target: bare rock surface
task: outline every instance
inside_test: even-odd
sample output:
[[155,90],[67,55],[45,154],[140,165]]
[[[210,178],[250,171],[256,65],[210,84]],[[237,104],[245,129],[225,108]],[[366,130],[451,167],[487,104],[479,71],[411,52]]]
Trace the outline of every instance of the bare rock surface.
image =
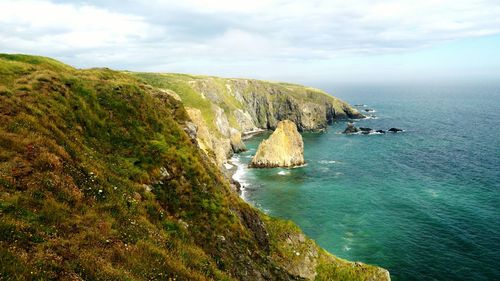
[[304,147],[302,137],[298,131],[295,123],[289,120],[284,120],[279,122],[278,123],[276,129],[271,136],[260,144],[256,153],[250,165],[252,167],[258,167],[262,168],[271,167],[290,167],[302,165],[304,164]]

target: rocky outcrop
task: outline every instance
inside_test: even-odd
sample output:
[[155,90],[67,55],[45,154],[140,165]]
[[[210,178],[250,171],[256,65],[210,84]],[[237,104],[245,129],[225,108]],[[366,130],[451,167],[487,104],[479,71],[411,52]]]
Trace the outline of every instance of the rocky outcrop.
[[294,122],[287,120],[279,122],[276,129],[271,136],[260,144],[256,153],[250,164],[251,167],[291,167],[305,164],[304,163],[304,148],[302,138],[297,129],[297,127]]
[[348,123],[346,129],[342,132],[345,134],[351,134],[360,132],[360,129],[356,127],[355,127],[353,123]]
[[241,132],[249,132],[258,130],[253,120],[251,115],[248,112],[241,109],[235,109],[233,113],[235,118],[241,129]]
[[[373,128],[363,127],[355,127],[353,123],[348,123],[346,128],[344,129],[343,134],[354,134],[358,133],[365,134],[365,135],[377,133],[378,134],[384,134],[387,132],[384,130],[380,130],[382,129],[376,130],[371,129]],[[397,128],[391,128],[387,131],[394,133],[401,132],[404,130]]]
[[246,146],[243,142],[242,140],[242,136],[241,132],[233,128],[231,128],[230,133],[230,142],[233,152],[237,153],[240,152],[245,151],[247,150]]
[[290,120],[296,124],[298,131],[321,131],[326,129],[328,125],[338,119],[364,117],[358,111],[346,103],[320,90],[293,84],[277,83],[247,79],[227,79],[215,77],[170,74],[165,75],[141,73],[136,75],[155,86],[162,88],[162,91],[176,99],[180,98],[183,104],[190,108],[199,110],[198,119],[203,119],[203,124],[198,120],[192,122],[205,127],[209,133],[199,132],[198,138],[200,146],[208,155],[215,154],[218,164],[224,163],[230,155],[246,149],[240,136],[261,130],[275,130],[279,121]]
[[257,127],[264,129],[275,129],[279,121],[284,120],[291,120],[296,124],[299,131],[316,131],[326,129],[327,125],[337,119],[350,118],[360,118],[363,116],[358,111],[347,104],[319,90],[296,85],[280,84],[251,80],[232,79],[230,84],[232,88],[239,88],[241,93],[241,102],[248,111]]
[[391,128],[387,131],[395,133],[399,132],[402,132],[404,130],[397,128]]
[[[207,155],[211,155],[216,156],[209,158],[214,160],[216,164],[221,167],[223,163],[227,158],[231,156],[230,152],[232,151],[232,141],[228,138],[222,138],[218,137],[211,132],[202,116],[200,109],[186,107],[187,112],[194,125],[195,134],[189,134],[190,136],[195,138],[199,146]],[[243,144],[237,144],[241,146]]]

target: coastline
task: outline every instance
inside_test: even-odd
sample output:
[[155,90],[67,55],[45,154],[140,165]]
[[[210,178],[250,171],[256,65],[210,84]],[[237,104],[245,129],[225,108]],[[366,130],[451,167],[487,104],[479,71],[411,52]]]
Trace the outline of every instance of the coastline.
[[246,165],[240,161],[241,155],[236,153],[227,160],[227,164],[231,165],[231,168],[227,168],[225,163],[225,167],[228,173],[228,177],[231,182],[237,187],[236,191],[238,192],[239,197],[243,199],[245,202],[250,203],[247,199],[246,194],[246,189],[250,184],[243,178],[247,172],[245,169],[247,169]]

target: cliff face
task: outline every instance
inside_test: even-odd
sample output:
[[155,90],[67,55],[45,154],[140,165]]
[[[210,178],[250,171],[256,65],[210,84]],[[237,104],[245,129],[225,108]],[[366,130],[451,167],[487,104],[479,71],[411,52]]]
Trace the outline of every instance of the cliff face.
[[[243,134],[257,130],[275,130],[280,120],[291,120],[296,124],[299,131],[314,131],[325,130],[328,124],[337,119],[350,118],[359,118],[363,116],[348,104],[317,89],[292,84],[278,83],[245,79],[228,79],[212,77],[173,74],[135,73],[133,74],[156,87],[166,89],[177,93],[184,104],[190,107],[199,109],[207,126],[213,133],[208,139],[201,134],[198,138],[200,142],[211,143],[218,142],[222,139],[230,139],[233,150],[226,153],[216,153],[216,155],[230,154],[241,148],[240,144],[234,143],[233,132],[237,131]],[[219,167],[227,158],[216,157]]]
[[[176,95],[182,99],[190,96],[190,88],[160,89],[144,83],[130,75],[106,69],[79,70],[47,58],[19,55],[0,55],[0,279],[14,280],[300,280],[304,278],[320,280],[389,280],[387,271],[373,266],[348,262],[331,256],[302,234],[292,223],[270,218],[242,201],[213,162],[213,151],[223,146],[213,142],[199,143],[200,139],[210,139],[217,122],[198,108],[186,110]],[[228,117],[227,121],[232,127],[235,121]]]
[[319,90],[296,85],[279,83],[273,83],[253,80],[233,79],[229,79],[226,84],[228,89],[243,105],[247,110],[255,126],[259,128],[273,130],[277,127],[277,123],[282,120],[291,120],[296,124],[299,131],[307,131],[324,130],[329,123],[336,119],[349,118],[359,118],[362,116],[358,111],[347,104]]
[[256,153],[251,162],[251,167],[259,167],[263,168],[268,167],[290,167],[302,165],[304,164],[304,147],[301,135],[299,133],[295,124],[291,121],[287,120],[279,121],[275,130],[268,139],[261,142]]

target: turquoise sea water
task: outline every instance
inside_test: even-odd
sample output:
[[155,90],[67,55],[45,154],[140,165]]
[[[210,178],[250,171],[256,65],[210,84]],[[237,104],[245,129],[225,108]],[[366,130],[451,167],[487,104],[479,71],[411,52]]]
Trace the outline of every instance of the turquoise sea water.
[[[236,176],[245,186],[243,196],[247,201],[274,216],[292,220],[323,247],[340,257],[378,265],[387,268],[391,273],[393,280],[500,280],[500,87],[488,85],[462,85],[458,86],[347,86],[335,88],[333,94],[353,104],[364,104],[375,110],[376,119],[356,121],[358,126],[382,129],[397,127],[405,129],[403,133],[379,135],[343,135],[339,133],[345,128],[346,122],[335,123],[324,133],[303,133],[307,166],[293,169],[241,169]],[[264,134],[246,141],[249,151],[236,156],[242,167],[249,161],[260,141],[268,135]]]

